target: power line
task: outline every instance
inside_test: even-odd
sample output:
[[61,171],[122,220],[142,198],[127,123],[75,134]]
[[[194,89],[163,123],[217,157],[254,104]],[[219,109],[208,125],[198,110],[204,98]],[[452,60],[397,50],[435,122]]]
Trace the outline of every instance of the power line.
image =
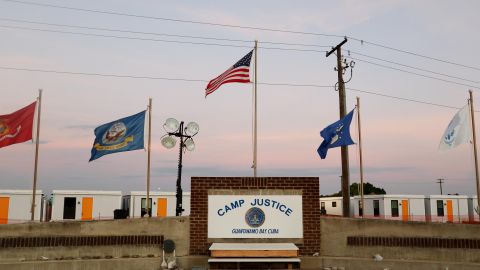
[[339,37],[343,38],[343,36],[338,35],[308,32],[288,30],[283,30],[279,29],[258,27],[216,23],[199,21],[177,19],[162,17],[142,15],[110,11],[79,8],[48,4],[14,0],[0,0],[6,2],[10,2],[23,4],[62,9],[104,14],[122,16],[133,17],[138,18],[158,20],[185,23],[194,24],[198,24],[212,26],[217,26],[224,27],[245,29],[265,31],[277,32],[297,34],[301,34],[321,36],[332,37]]
[[[170,43],[185,44],[197,45],[214,46],[226,47],[247,48],[252,48],[252,46],[240,45],[227,44],[213,43],[200,42],[186,41],[172,40],[160,39],[146,38],[136,37],[120,36],[100,34],[88,33],[68,31],[58,30],[44,29],[18,26],[0,25],[0,28],[16,29],[34,31],[54,33],[69,34],[73,35],[88,36],[108,38],[122,39],[135,40],[147,41],[160,42]],[[311,49],[301,49],[289,48],[273,47],[269,47],[259,46],[258,48],[270,50],[296,51],[301,52],[306,52],[323,53],[326,51]]]
[[443,63],[480,71],[480,67],[476,67],[438,58],[425,55],[401,49],[399,49],[389,46],[349,36],[311,32],[280,29],[259,27],[237,25],[216,23],[200,21],[176,19],[163,17],[151,16],[126,13],[110,11],[79,8],[64,6],[33,2],[16,0],[0,0],[6,2],[15,3],[45,7],[70,10],[102,14],[140,18],[176,22],[182,23],[197,24],[203,25],[224,27],[255,30],[286,33],[318,36],[342,38],[346,37],[359,42],[362,44],[366,44],[382,48],[427,59]]
[[[389,95],[371,91],[357,89],[355,88],[346,87],[347,90],[373,95],[394,99],[411,102],[422,104],[429,105],[446,108],[455,109],[460,109],[460,107],[458,107],[447,105],[430,102],[407,98]],[[478,112],[480,111],[476,111],[474,112]]]
[[[58,74],[75,75],[89,76],[108,77],[123,78],[138,79],[159,80],[178,81],[195,82],[199,82],[208,83],[208,80],[194,79],[179,78],[161,77],[145,76],[125,75],[98,73],[76,72],[67,71],[51,70],[40,69],[22,68],[0,66],[0,69],[8,70],[23,71],[31,72],[50,73]],[[334,86],[330,85],[301,84],[283,83],[257,82],[262,85],[277,86],[302,87],[328,88],[334,88]]]
[[67,71],[51,70],[40,69],[22,68],[10,67],[0,66],[0,69],[8,70],[23,71],[31,72],[48,73],[60,74],[73,75],[90,76],[107,77],[124,78],[137,79],[160,80],[176,81],[197,82],[209,82],[206,80],[192,79],[178,78],[160,77],[144,76],[126,75],[110,74],[98,73],[76,72]]
[[[134,40],[149,41],[171,43],[196,45],[215,46],[228,47],[247,48],[251,48],[251,46],[215,43],[197,42],[188,41],[170,40],[146,38],[110,35],[88,33],[57,30],[44,29],[25,27],[16,26],[0,25],[0,27],[5,28],[25,30],[45,32],[86,36],[122,39]],[[350,56],[346,56],[348,58],[373,65],[419,76],[445,82],[473,88],[480,89],[480,87],[447,80],[440,78],[413,72],[397,68],[376,63]],[[367,55],[356,52],[352,52],[352,53],[394,64],[435,74],[449,77],[476,83],[478,82],[462,78],[415,67]],[[285,48],[277,47],[267,47],[261,46],[260,49],[275,50],[289,51],[306,52],[323,53],[326,52],[322,50],[308,49]]]
[[[135,34],[150,35],[161,36],[176,37],[185,38],[200,39],[220,41],[238,42],[247,43],[252,43],[255,41],[251,40],[232,39],[226,38],[210,37],[202,36],[184,35],[164,33],[138,31],[118,29],[107,28],[101,27],[92,27],[76,25],[63,24],[40,22],[36,21],[24,20],[13,19],[7,18],[0,18],[0,21],[16,22],[40,25],[63,27],[83,29],[104,31],[113,32],[117,32]],[[297,43],[277,42],[269,41],[261,41],[258,43],[279,45],[296,46],[329,48],[331,46],[323,45]]]
[[[86,36],[100,37],[122,39],[134,40],[149,41],[170,43],[185,44],[197,45],[214,46],[226,47],[247,48],[251,48],[251,46],[239,45],[225,44],[215,43],[197,42],[185,41],[171,40],[159,39],[145,38],[135,37],[119,36],[99,34],[77,32],[57,30],[44,29],[25,27],[14,26],[0,25],[0,28],[5,28],[25,30],[45,32],[67,34]],[[476,89],[480,89],[480,87],[476,86],[452,81],[440,78],[422,74],[409,71],[397,68],[376,63],[350,56],[347,56],[347,58],[377,66],[394,70],[414,75],[449,83],[473,88]],[[310,49],[281,48],[281,47],[258,47],[262,49],[274,50],[305,52],[324,53],[325,51]]]
[[[246,40],[222,38],[201,36],[183,35],[163,33],[150,32],[127,30],[106,28],[102,27],[93,27],[74,25],[50,23],[40,22],[36,21],[12,19],[8,18],[0,18],[0,21],[4,21],[26,23],[40,25],[75,28],[82,29],[127,33],[140,34],[162,36],[186,38],[201,39],[221,41],[252,43],[252,40]],[[463,78],[429,70],[408,65],[368,55],[358,52],[348,50],[348,54],[354,54],[385,62],[426,72],[451,78],[457,79],[474,83],[480,83],[479,81],[475,81]],[[313,44],[291,43],[279,42],[263,41],[259,43],[294,46],[316,47],[320,47],[329,48],[330,46],[317,45]],[[268,49],[289,50],[288,48],[272,48],[264,47]],[[325,51],[317,51],[322,53]],[[28,30],[35,30],[33,29],[25,29]]]
[[[108,77],[121,78],[136,79],[159,80],[173,81],[196,82],[208,83],[208,80],[194,79],[182,78],[160,77],[147,76],[125,75],[114,74],[98,73],[76,72],[56,70],[37,69],[27,68],[20,68],[14,67],[0,66],[0,69],[6,70],[19,71],[31,72],[73,75],[85,76]],[[346,87],[347,90],[383,97],[399,100],[440,107],[452,109],[461,109],[458,107],[419,100],[384,94],[378,92],[358,89],[354,88]],[[261,85],[274,86],[301,87],[318,88],[330,88],[334,89],[333,85],[302,84],[286,83],[257,82]]]
[[[123,39],[149,41],[186,44],[214,46],[231,47],[251,48],[250,46],[226,44],[212,43],[170,40],[146,38],[110,35],[87,33],[58,30],[43,29],[27,27],[0,25],[0,27],[6,28],[54,33],[67,34],[86,36]],[[394,64],[439,75],[475,83],[479,83],[479,82],[442,73],[432,71],[407,65],[396,62],[375,57],[356,52],[350,51],[351,53]],[[360,59],[349,56],[349,58],[370,64],[376,65],[382,67],[387,68],[420,76],[433,79],[440,80],[445,82],[458,84],[463,86],[467,86],[475,88],[479,88],[478,87],[446,80],[439,78],[403,70],[367,61],[367,60]],[[273,50],[295,51],[306,52],[312,52],[323,53],[326,51],[320,50],[273,47],[266,47],[262,46],[258,48]],[[146,32],[141,32],[117,30],[102,28],[96,28],[79,26],[61,25],[63,26],[99,30],[114,31],[140,33],[144,33]],[[213,38],[207,37],[197,37],[196,38],[202,38],[218,40],[233,41],[240,41],[238,40]],[[182,37],[191,37],[189,36],[175,35],[154,33],[148,33],[152,34]],[[295,45],[297,44],[291,43],[262,42],[262,43]],[[58,24],[52,24],[44,23],[47,25],[61,26]],[[307,44],[302,44],[302,46],[309,45]]]
[[367,44],[378,47],[410,55],[427,59],[443,63],[462,67],[475,70],[480,71],[480,67],[471,66],[469,65],[465,65],[460,63],[442,59],[425,55],[405,50],[395,48],[377,43],[367,41],[349,36],[350,39],[355,40],[361,42],[361,44]]
[[349,56],[351,52],[353,54],[354,54],[373,59],[396,65],[413,69],[426,72],[451,78],[465,81],[475,83],[480,83],[480,81],[476,81],[468,79],[447,74],[429,70],[427,69],[420,68],[404,64],[393,61],[380,58],[364,54],[361,53],[348,50]]
[[402,72],[418,76],[436,80],[449,83],[468,87],[476,89],[480,89],[480,87],[472,85],[466,84],[461,83],[444,79],[414,72],[401,69],[372,62],[362,59],[361,59],[354,57],[348,56],[346,57],[354,60],[377,66]]
[[55,33],[68,34],[86,36],[103,37],[107,38],[126,39],[132,40],[153,41],[157,42],[176,43],[184,44],[203,45],[228,47],[252,48],[250,46],[240,45],[224,44],[216,43],[194,42],[185,41],[171,40],[159,39],[147,38],[135,37],[119,36],[99,34],[87,33],[69,31],[57,30],[44,29],[36,28],[24,27],[16,26],[0,25],[0,27],[5,28],[25,30],[45,32]]

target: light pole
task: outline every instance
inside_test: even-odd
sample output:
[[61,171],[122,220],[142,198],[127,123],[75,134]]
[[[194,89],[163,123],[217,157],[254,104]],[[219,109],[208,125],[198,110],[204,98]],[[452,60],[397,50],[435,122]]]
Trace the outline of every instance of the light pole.
[[195,148],[195,144],[192,138],[199,132],[199,125],[194,122],[189,122],[184,128],[184,122],[182,121],[179,123],[176,119],[172,118],[168,118],[163,126],[167,133],[162,137],[161,142],[165,148],[170,149],[174,147],[176,143],[175,136],[180,138],[179,150],[178,171],[176,186],[176,216],[180,216],[184,210],[182,206],[182,202],[183,194],[181,184],[182,162],[184,148],[189,151],[193,151]]

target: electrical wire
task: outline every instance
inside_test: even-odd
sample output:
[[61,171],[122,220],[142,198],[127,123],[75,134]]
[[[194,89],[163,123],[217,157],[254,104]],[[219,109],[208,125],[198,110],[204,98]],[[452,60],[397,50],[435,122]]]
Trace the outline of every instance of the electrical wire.
[[344,36],[339,35],[318,33],[298,31],[269,28],[258,27],[216,23],[199,21],[189,20],[176,19],[163,17],[142,15],[126,13],[110,11],[89,9],[82,8],[78,8],[56,5],[42,3],[38,3],[26,1],[10,0],[2,0],[0,1],[15,3],[45,7],[78,11],[84,12],[104,14],[122,16],[132,17],[137,18],[150,19],[175,22],[184,23],[205,25],[212,26],[216,26],[234,28],[255,30],[286,33],[299,34],[320,36],[331,37],[339,37],[343,38]]
[[[107,77],[122,78],[137,79],[160,80],[173,81],[196,82],[208,83],[208,80],[195,79],[179,78],[161,77],[145,76],[125,75],[113,74],[97,73],[77,72],[54,70],[37,69],[27,68],[23,68],[0,66],[0,69],[6,70],[19,71],[31,72],[48,73],[58,74],[73,75],[88,76]],[[453,106],[407,98],[384,94],[378,92],[358,89],[349,87],[344,88],[348,90],[382,97],[428,105],[452,109],[460,109],[460,107]],[[329,88],[334,89],[333,85],[300,84],[288,83],[279,83],[261,82],[257,82],[259,85],[274,86],[300,87],[323,88]],[[480,112],[479,110],[474,112]]]
[[[16,26],[0,25],[0,27],[5,28],[14,29],[35,31],[55,33],[98,37],[122,39],[150,41],[172,43],[213,46],[230,47],[251,48],[251,46],[224,44],[214,43],[196,42],[172,40],[158,39],[134,37],[109,35],[88,33],[77,32],[57,30],[44,29],[25,27]],[[479,87],[446,80],[439,78],[421,74],[383,65],[354,57],[348,56],[346,57],[359,61],[374,65],[420,76],[441,81],[479,89]],[[382,61],[406,67],[439,75],[471,82],[477,83],[479,82],[432,71],[411,66],[371,56],[356,52],[350,51],[352,53],[363,56]],[[309,52],[326,53],[322,50],[286,48],[276,47],[265,47],[261,46],[260,49],[290,51]],[[106,28],[99,28],[81,27],[83,28],[99,30],[102,30]],[[215,39],[218,40],[223,40],[234,41],[228,39]],[[107,29],[110,31],[115,31],[117,30]],[[189,36],[179,36],[181,37],[187,37]],[[208,38],[212,40],[216,38]],[[279,43],[271,43],[275,45]],[[180,35],[170,35],[173,36],[178,36]]]
[[255,30],[286,33],[329,37],[342,38],[346,37],[359,42],[363,45],[365,44],[402,53],[447,64],[480,71],[480,67],[473,66],[429,56],[422,54],[400,49],[385,45],[350,36],[343,35],[329,34],[313,32],[299,31],[281,29],[258,27],[237,25],[216,23],[201,21],[176,19],[163,17],[141,15],[103,10],[99,10],[80,8],[33,2],[16,0],[0,0],[0,1],[28,5],[69,10],[84,12],[130,17],[148,19],[194,24],[213,26],[225,27],[243,29]]
[[194,42],[186,41],[170,40],[162,39],[144,38],[136,37],[120,36],[110,35],[98,34],[78,32],[45,29],[25,27],[16,26],[0,25],[1,28],[15,29],[24,30],[36,31],[45,32],[55,33],[68,34],[86,36],[100,37],[109,38],[124,39],[135,40],[150,41],[159,42],[174,43],[185,44],[200,45],[215,46],[230,47],[251,48],[251,46],[240,45],[224,44],[216,43]]
[[480,67],[470,66],[472,65],[467,65],[456,62],[451,61],[425,55],[422,54],[396,48],[368,41],[348,36],[348,38],[358,41],[362,44],[366,44],[398,52],[411,55],[414,56],[439,62],[452,65],[475,70],[480,71]]
[[[14,29],[47,32],[65,34],[110,38],[114,38],[136,40],[186,44],[231,47],[235,47],[250,48],[250,46],[210,43],[182,41],[145,38],[106,35],[57,30],[43,29],[24,27],[0,25],[0,27]],[[104,28],[93,27],[77,26],[61,24],[42,23],[38,22],[0,18],[2,20],[17,22],[31,23],[44,25],[55,26],[78,28],[93,30],[97,30],[141,34],[146,34],[168,36],[186,38],[191,38],[226,41],[245,42],[250,42],[252,41],[207,37],[180,35],[157,33],[133,31]],[[349,55],[354,54],[385,62],[405,67],[438,75],[474,83],[480,83],[480,82],[467,79],[412,66],[376,57],[353,51],[348,50]],[[361,59],[348,56],[349,57],[356,60],[383,67],[420,76],[456,84],[458,83],[446,80],[438,78],[398,69],[371,62]],[[271,47],[260,47],[258,48],[273,50],[295,51],[324,53],[326,51],[320,50]],[[280,44],[293,45],[308,46],[327,47],[318,45],[306,44],[282,43],[278,42],[263,42],[269,44]],[[465,84],[459,84],[463,86],[477,87]]]
[[[104,31],[113,32],[117,32],[135,34],[149,35],[162,36],[175,37],[186,38],[199,39],[221,41],[237,42],[248,43],[253,43],[253,40],[247,40],[235,39],[223,38],[200,36],[184,35],[152,32],[138,31],[118,29],[107,28],[101,27],[93,27],[76,25],[49,23],[35,21],[25,20],[12,19],[8,18],[0,18],[0,21],[15,22],[20,23],[24,23],[49,26],[64,27],[82,29]],[[280,45],[295,46],[314,47],[329,48],[332,46],[322,45],[309,44],[297,43],[277,42],[269,41],[260,41],[258,43]]]
[[418,73],[401,69],[372,62],[362,59],[357,58],[355,57],[347,56],[345,57],[356,61],[357,61],[381,67],[398,71],[418,76],[436,80],[448,83],[464,86],[476,89],[480,89],[480,87],[478,86],[471,85],[444,79],[428,75]]
[[348,54],[354,54],[373,59],[392,64],[417,70],[443,76],[455,79],[479,84],[480,82],[480,81],[476,81],[464,78],[451,75],[434,71],[426,69],[416,67],[404,64],[389,60],[364,54],[357,52],[349,50],[348,49]]
[[[410,102],[412,102],[422,104],[429,105],[446,108],[455,109],[460,109],[460,107],[453,106],[441,104],[425,101],[418,100],[414,99],[406,98],[390,95],[380,93],[372,91],[358,89],[354,88],[347,87],[344,89],[348,90],[367,94],[379,96],[394,99]],[[475,111],[478,112],[480,111]]]
[[[199,45],[212,46],[229,47],[244,48],[251,48],[251,46],[215,43],[197,42],[173,40],[158,39],[134,37],[109,35],[88,33],[57,30],[33,28],[16,26],[0,25],[0,28],[14,29],[45,32],[76,35],[121,39],[135,40],[184,44]],[[398,71],[414,75],[449,83],[469,87],[476,89],[480,89],[480,87],[468,84],[461,83],[427,75],[401,69],[372,62],[352,56],[345,56],[348,58],[358,61],[373,65]],[[382,61],[432,73],[453,78],[457,78],[463,80],[477,83],[477,82],[462,78],[418,68],[383,59],[355,52],[354,54],[361,55]],[[303,52],[326,53],[323,50],[307,49],[283,48],[279,47],[267,47],[259,46],[258,48],[270,50],[294,51]]]
[[[98,34],[79,32],[45,29],[35,28],[16,26],[4,25],[0,25],[0,28],[15,29],[23,30],[44,32],[66,34],[85,36],[88,36],[119,39],[138,40],[144,41],[163,42],[167,43],[188,44],[194,45],[217,46],[224,47],[247,48],[252,48],[252,46],[239,45],[227,44],[214,43],[198,42],[187,41],[171,40],[162,39],[144,38],[138,37],[118,36],[112,35]],[[301,52],[305,52],[324,53],[325,51],[310,49],[280,48],[282,47],[269,47],[259,46],[258,48],[270,50],[294,51]]]

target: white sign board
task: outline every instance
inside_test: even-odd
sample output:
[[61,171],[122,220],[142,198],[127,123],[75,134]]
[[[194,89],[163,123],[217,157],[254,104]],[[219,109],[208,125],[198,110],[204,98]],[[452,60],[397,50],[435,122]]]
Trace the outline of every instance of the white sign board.
[[302,199],[302,195],[208,195],[208,238],[303,238]]

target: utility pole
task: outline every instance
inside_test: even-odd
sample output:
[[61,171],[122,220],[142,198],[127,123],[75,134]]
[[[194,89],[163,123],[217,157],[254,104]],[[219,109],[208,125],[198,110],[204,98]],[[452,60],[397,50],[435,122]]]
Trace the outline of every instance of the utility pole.
[[[345,83],[343,79],[343,75],[344,69],[342,62],[341,46],[347,42],[347,37],[344,40],[331,50],[326,53],[326,58],[327,57],[336,51],[337,61],[337,66],[336,70],[338,74],[338,81],[339,103],[340,119],[346,116],[346,104]],[[343,217],[350,217],[350,209],[349,178],[349,167],[348,146],[341,146],[342,175],[342,182],[341,180],[343,203]]]
[[437,182],[440,186],[440,191],[441,195],[443,195],[442,184],[443,184],[445,179],[441,178],[439,178],[438,180],[437,178]]

